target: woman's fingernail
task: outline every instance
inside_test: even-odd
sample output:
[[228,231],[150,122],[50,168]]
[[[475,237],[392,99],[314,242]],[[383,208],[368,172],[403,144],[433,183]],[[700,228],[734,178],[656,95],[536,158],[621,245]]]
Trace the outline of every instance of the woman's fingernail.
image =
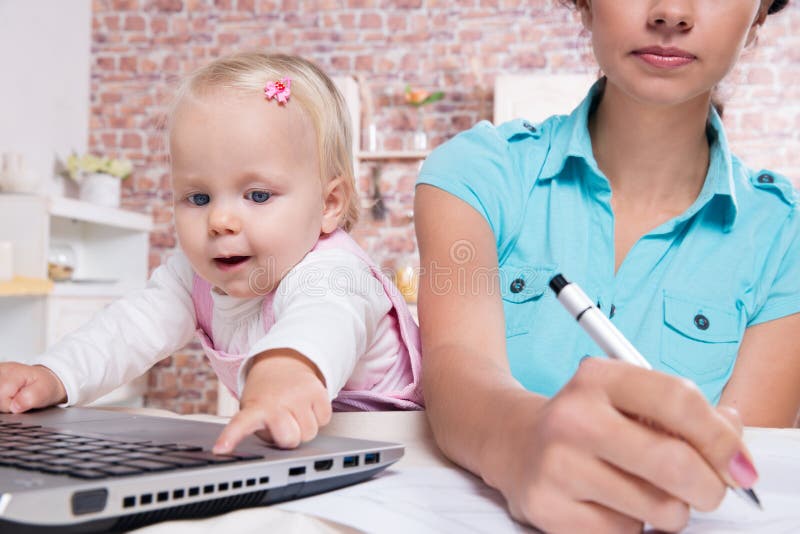
[[731,460],[729,464],[729,473],[736,483],[741,487],[747,489],[751,488],[759,477],[753,465],[747,457],[742,452],[738,452]]

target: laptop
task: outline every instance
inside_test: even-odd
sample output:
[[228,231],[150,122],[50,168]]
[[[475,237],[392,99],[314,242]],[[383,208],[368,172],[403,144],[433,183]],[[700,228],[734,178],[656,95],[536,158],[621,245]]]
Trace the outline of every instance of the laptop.
[[53,408],[18,415],[0,414],[0,532],[26,533],[43,532],[95,532],[128,530],[164,520],[206,517],[245,507],[265,505],[316,494],[367,480],[401,458],[404,450],[400,444],[321,436],[293,450],[279,450],[250,435],[229,456],[215,456],[209,451],[224,425],[199,421],[138,415],[99,408]]

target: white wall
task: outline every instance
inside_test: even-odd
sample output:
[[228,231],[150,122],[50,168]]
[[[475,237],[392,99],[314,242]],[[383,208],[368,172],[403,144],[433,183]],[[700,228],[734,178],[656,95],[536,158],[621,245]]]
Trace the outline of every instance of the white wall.
[[88,140],[91,28],[91,0],[0,0],[0,153],[13,150],[24,153],[26,164],[45,179],[45,191],[58,191],[61,182],[52,178],[57,155],[62,159],[73,150],[82,153],[86,151]]

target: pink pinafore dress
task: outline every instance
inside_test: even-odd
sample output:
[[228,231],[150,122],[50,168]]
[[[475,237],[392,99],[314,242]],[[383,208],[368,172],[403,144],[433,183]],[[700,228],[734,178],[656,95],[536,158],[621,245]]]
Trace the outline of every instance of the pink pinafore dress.
[[[400,343],[395,361],[383,379],[368,390],[341,390],[333,402],[333,410],[342,411],[362,410],[367,411],[404,409],[409,410],[423,409],[423,403],[420,380],[421,364],[419,333],[418,328],[398,289],[347,233],[339,229],[318,241],[311,251],[337,249],[342,249],[355,255],[368,265],[373,276],[380,281],[392,305],[389,313],[396,317],[395,325]],[[230,354],[215,348],[211,335],[212,331],[213,302],[211,294],[212,288],[209,283],[195,274],[193,282],[192,296],[198,324],[197,332],[204,351],[219,379],[237,399],[237,383],[239,370],[246,356],[242,354]],[[275,321],[273,310],[274,291],[264,296],[262,309],[265,331],[269,332]],[[405,384],[398,390],[397,384]]]

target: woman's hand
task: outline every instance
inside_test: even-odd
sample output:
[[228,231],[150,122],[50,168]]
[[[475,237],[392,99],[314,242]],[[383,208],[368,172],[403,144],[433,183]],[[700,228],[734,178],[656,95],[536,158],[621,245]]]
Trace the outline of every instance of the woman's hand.
[[727,485],[751,487],[757,477],[741,438],[741,426],[734,411],[727,409],[715,410],[691,382],[661,373],[645,370],[620,362],[590,358],[584,360],[575,376],[555,397],[545,402],[531,394],[531,403],[516,403],[506,422],[507,434],[488,440],[482,459],[484,479],[503,493],[515,518],[549,532],[640,532],[643,521],[661,530],[677,531],[687,523],[690,507],[703,511],[714,510],[724,497]]

